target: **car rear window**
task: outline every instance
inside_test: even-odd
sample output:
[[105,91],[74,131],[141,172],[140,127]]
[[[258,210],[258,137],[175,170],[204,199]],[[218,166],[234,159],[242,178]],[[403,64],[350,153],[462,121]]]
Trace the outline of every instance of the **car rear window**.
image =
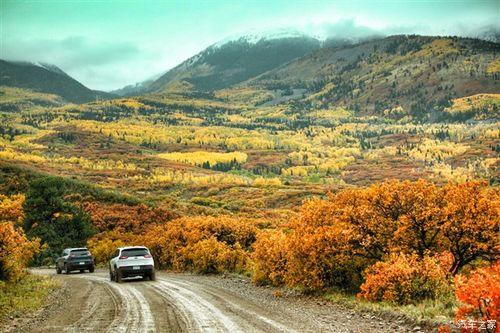
[[137,256],[145,256],[143,255],[149,254],[148,250],[144,248],[136,248],[132,249],[126,249],[122,250],[121,255],[124,256],[130,257]]
[[71,249],[70,254],[77,256],[85,256],[89,255],[89,253],[87,249],[75,249],[77,250],[72,250]]

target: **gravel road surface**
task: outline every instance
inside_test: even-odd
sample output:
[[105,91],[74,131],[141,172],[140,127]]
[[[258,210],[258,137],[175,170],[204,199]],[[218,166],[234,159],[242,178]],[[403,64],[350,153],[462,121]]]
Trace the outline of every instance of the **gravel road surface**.
[[258,287],[252,285],[248,279],[231,276],[206,276],[157,272],[157,281],[127,280],[120,284],[110,281],[106,270],[98,270],[94,273],[75,273],[68,275],[56,275],[54,270],[39,269],[32,271],[38,274],[50,275],[62,281],[63,287],[48,306],[30,321],[19,324],[13,332],[107,332],[111,333],[132,332],[269,332],[416,332],[415,327],[406,326],[403,321],[382,319],[369,314],[357,313],[352,310],[312,297],[302,297],[286,294],[282,297],[274,297],[272,288]]

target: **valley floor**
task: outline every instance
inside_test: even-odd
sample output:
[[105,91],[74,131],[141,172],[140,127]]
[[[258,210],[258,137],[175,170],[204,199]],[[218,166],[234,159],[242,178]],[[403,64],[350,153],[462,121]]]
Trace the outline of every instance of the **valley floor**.
[[406,326],[402,321],[384,319],[365,313],[358,313],[334,304],[329,303],[320,298],[299,296],[289,293],[276,297],[273,293],[274,289],[253,286],[248,279],[232,276],[204,276],[187,274],[159,273],[155,282],[145,281],[127,281],[121,284],[110,282],[106,270],[100,270],[93,274],[76,274],[56,276],[54,270],[38,269],[34,273],[49,275],[63,282],[63,287],[58,293],[58,299],[50,305],[31,321],[20,323],[18,328],[11,327],[16,332],[163,332],[314,332],[416,332],[415,327]]

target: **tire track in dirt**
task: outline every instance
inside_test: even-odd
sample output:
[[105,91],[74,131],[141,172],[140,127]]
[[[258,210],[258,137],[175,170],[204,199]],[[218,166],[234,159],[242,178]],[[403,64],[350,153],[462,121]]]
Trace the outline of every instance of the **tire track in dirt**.
[[[80,318],[70,325],[64,328],[64,332],[95,332],[104,330],[111,325],[111,318],[116,318],[120,310],[116,295],[106,284],[99,284],[100,288],[93,287],[90,292]],[[108,297],[102,294],[103,289]]]
[[231,295],[221,294],[221,290],[217,290],[217,292],[211,291],[205,287],[199,286],[192,283],[188,283],[171,278],[165,279],[159,279],[160,283],[178,287],[179,288],[186,288],[197,294],[201,298],[202,296],[204,300],[209,300],[212,306],[218,305],[217,306],[226,313],[230,313],[234,314],[241,326],[245,326],[245,331],[252,330],[252,332],[285,332],[296,333],[297,331],[260,313],[256,308],[252,310],[253,306],[247,303],[243,305],[237,304],[237,301],[231,301]]
[[166,281],[162,280],[150,286],[155,289],[164,297],[177,306],[188,320],[188,331],[192,332],[196,331],[201,332],[233,332],[235,333],[244,332],[232,319],[224,314],[215,306],[190,290],[185,288],[174,285]]
[[82,275],[77,277],[92,281],[99,284],[104,284],[111,288],[118,297],[120,306],[116,316],[108,328],[102,332],[114,333],[143,332],[147,333],[156,331],[154,319],[148,302],[144,296],[139,292],[133,284],[121,284],[119,285],[111,282],[106,278],[94,275]]

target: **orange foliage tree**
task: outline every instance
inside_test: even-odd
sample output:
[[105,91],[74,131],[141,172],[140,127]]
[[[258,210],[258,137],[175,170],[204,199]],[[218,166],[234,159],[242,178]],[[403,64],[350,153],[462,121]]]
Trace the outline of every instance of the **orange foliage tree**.
[[270,284],[278,286],[283,284],[287,263],[287,250],[286,235],[280,230],[267,230],[259,232],[257,238],[253,245],[252,262],[253,260],[252,279],[254,283],[259,285]]
[[[424,180],[415,182],[405,181],[390,181],[365,188],[342,190],[324,200],[311,200],[303,204],[299,217],[290,223],[285,230],[270,231],[276,235],[260,234],[254,246],[254,267],[256,271],[255,281],[259,283],[269,282],[274,284],[283,282],[291,286],[298,286],[312,290],[336,287],[355,290],[362,282],[361,272],[380,261],[387,261],[393,253],[405,254],[399,261],[404,272],[403,261],[409,258],[423,265],[436,255],[446,252],[451,261],[446,267],[453,276],[464,266],[478,259],[494,260],[498,257],[499,231],[498,201],[499,193],[497,189],[490,189],[485,184],[474,182],[457,185],[452,183],[442,188]],[[279,239],[279,248],[274,248],[269,239]],[[418,273],[410,272],[412,277]]]
[[500,197],[498,189],[494,188],[487,188],[484,183],[472,182],[456,185],[449,184],[444,189],[446,205],[444,210],[445,216],[445,221],[441,228],[445,248],[453,254],[454,260],[451,270],[451,274],[457,274],[462,267],[480,258],[491,260],[498,259],[500,254],[500,217],[499,213],[500,205]]
[[444,204],[441,189],[428,181],[421,180],[416,182],[389,181],[381,184],[375,184],[365,189],[344,190],[335,195],[330,196],[329,203],[334,211],[334,216],[347,225],[352,231],[350,242],[356,255],[360,255],[371,259],[380,260],[386,255],[394,251],[402,251],[406,253],[416,253],[421,256],[430,251],[434,252],[442,250],[439,243],[439,228],[444,222],[444,217],[442,212]]
[[19,195],[6,196],[0,194],[0,222],[11,222],[17,225],[21,225],[24,218],[23,205],[25,199],[24,195],[18,194]]

